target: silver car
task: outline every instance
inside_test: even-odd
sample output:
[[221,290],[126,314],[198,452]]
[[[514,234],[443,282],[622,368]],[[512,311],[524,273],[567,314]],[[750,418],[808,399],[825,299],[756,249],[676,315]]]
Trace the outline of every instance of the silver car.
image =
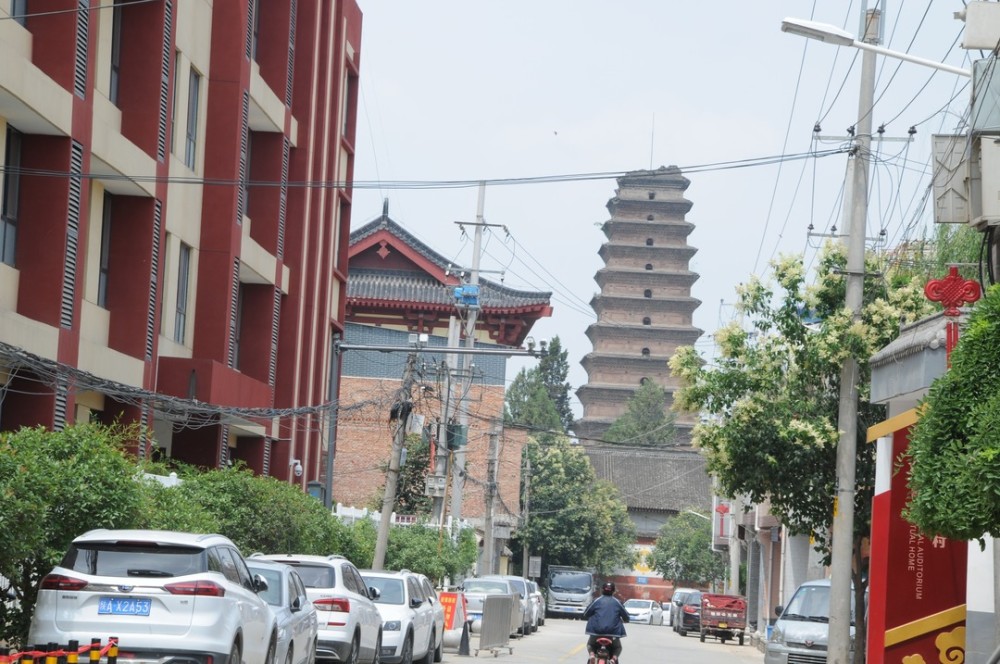
[[101,530],[90,531],[74,539],[62,560],[41,582],[27,643],[89,643],[94,636],[115,635],[119,640],[119,658],[132,664],[158,664],[172,659],[196,664],[273,664],[277,641],[276,620],[259,593],[269,588],[262,576],[253,576],[233,542],[224,536],[149,530]]
[[312,664],[315,659],[317,644],[317,611],[308,598],[303,582],[292,566],[256,558],[252,556],[246,562],[252,573],[261,575],[268,582],[268,589],[260,593],[267,603],[275,617],[278,630],[278,638],[274,664]]
[[411,664],[415,660],[431,664],[438,639],[432,606],[426,601],[419,579],[413,574],[406,572],[392,572],[363,570],[362,575],[368,585],[378,590],[379,594],[375,601],[383,621],[383,637],[380,655],[382,661],[388,664]]
[[466,579],[463,583],[462,588],[466,599],[468,618],[472,623],[471,627],[473,632],[480,632],[483,614],[483,600],[488,595],[510,595],[514,597],[511,620],[511,634],[522,633],[527,619],[525,607],[516,588],[507,578],[500,576],[487,576]]
[[421,587],[427,600],[432,608],[432,614],[436,628],[437,640],[435,647],[433,658],[434,662],[441,662],[443,658],[443,647],[445,628],[445,610],[431,581],[423,574],[415,573],[414,575],[419,579]]

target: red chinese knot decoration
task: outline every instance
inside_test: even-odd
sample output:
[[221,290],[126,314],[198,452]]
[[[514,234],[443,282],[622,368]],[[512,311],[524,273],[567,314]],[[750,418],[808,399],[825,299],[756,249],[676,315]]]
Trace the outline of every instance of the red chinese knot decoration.
[[[924,294],[929,300],[941,303],[944,307],[944,316],[955,318],[960,315],[959,307],[967,303],[974,303],[980,298],[981,292],[980,286],[976,281],[964,279],[959,274],[956,266],[951,266],[948,274],[945,278],[931,280],[925,285]],[[956,321],[948,321],[947,328],[946,352],[949,356],[958,341],[958,325]]]

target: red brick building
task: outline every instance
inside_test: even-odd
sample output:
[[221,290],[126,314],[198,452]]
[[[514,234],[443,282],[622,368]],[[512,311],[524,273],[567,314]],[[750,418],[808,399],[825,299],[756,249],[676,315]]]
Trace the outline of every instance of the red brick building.
[[[389,218],[385,208],[382,216],[350,233],[345,344],[408,348],[411,333],[428,335],[420,350],[413,408],[436,442],[437,426],[449,393],[448,382],[462,378],[444,368],[444,349],[448,344],[448,330],[452,317],[462,317],[453,290],[463,283],[458,267]],[[348,350],[343,353],[333,495],[339,503],[368,506],[383,488],[392,439],[388,416],[401,383],[407,352],[380,352],[372,350]],[[506,356],[475,355],[470,388],[465,400],[468,416],[467,473],[463,491],[462,518],[480,519],[485,511],[483,484],[486,478],[487,437],[493,423],[502,420],[506,377]],[[515,290],[482,278],[475,344],[478,349],[521,346],[537,318],[551,315],[550,293]],[[521,451],[527,439],[524,430],[502,429],[500,433],[498,522],[515,523],[519,507]]]
[[55,0],[46,3],[0,2],[0,178],[0,388],[0,429],[39,425],[55,428],[86,420],[139,422],[155,433],[135,446],[140,457],[155,452],[212,468],[240,458],[257,472],[290,478],[293,458],[302,464],[301,484],[322,478],[334,371],[333,334],[342,331],[361,38],[361,13],[353,0],[236,0],[221,2],[116,3],[111,0]]

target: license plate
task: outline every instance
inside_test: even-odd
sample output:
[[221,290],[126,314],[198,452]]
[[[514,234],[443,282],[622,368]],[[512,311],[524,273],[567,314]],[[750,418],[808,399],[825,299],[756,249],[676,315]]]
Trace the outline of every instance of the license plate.
[[728,623],[724,622],[720,622],[719,625],[720,628],[725,629],[728,627]]
[[151,608],[151,600],[147,598],[121,598],[103,597],[99,599],[98,614],[107,615],[149,616]]
[[473,621],[477,620],[481,620],[483,614],[479,613],[469,613],[469,619]]

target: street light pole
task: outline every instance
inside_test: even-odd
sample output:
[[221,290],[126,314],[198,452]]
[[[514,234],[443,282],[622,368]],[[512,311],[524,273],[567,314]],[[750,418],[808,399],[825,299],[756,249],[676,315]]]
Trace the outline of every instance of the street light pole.
[[[851,620],[852,565],[854,542],[854,509],[858,420],[859,364],[857,358],[851,355],[844,361],[840,375],[838,426],[840,434],[836,458],[836,481],[831,554],[831,575],[828,662],[832,664],[851,664],[850,624]],[[862,307],[865,275],[865,246],[871,133],[874,98],[876,53],[866,49],[863,54],[854,154],[851,217],[847,243],[846,290],[845,304],[855,322],[859,319]],[[873,9],[865,12],[865,34],[862,41],[869,44],[877,42],[880,29],[881,10]]]

